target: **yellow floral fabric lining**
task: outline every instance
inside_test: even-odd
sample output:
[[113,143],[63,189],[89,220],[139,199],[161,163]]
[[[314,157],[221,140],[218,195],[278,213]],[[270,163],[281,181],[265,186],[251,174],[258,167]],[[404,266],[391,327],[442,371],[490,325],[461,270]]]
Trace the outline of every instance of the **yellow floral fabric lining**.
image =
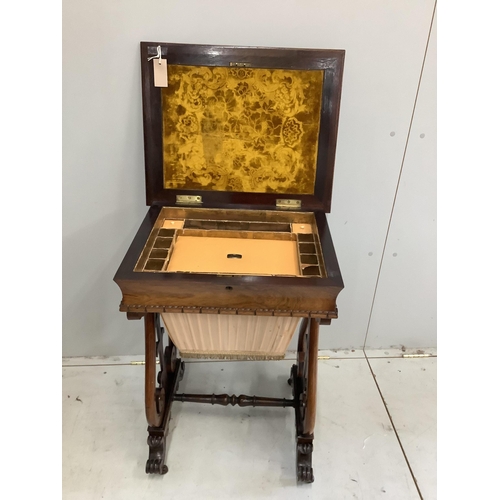
[[169,65],[169,87],[162,88],[164,188],[179,189],[294,194],[310,194],[314,192],[323,77],[323,71],[213,67],[201,67]]

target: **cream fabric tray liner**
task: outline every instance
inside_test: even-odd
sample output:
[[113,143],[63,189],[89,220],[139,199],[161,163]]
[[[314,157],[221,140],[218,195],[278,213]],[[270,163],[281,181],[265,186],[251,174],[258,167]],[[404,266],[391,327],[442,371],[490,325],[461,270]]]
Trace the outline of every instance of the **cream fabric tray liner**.
[[[300,275],[297,246],[297,242],[284,240],[239,238],[187,236],[182,235],[177,237],[167,269],[168,272],[182,272],[228,274],[271,275],[294,276]],[[227,258],[228,254],[240,254],[242,258]]]
[[278,358],[283,357],[301,318],[295,317],[288,317],[204,314],[176,313],[161,313],[162,317],[169,335],[184,357],[230,358],[239,359]]

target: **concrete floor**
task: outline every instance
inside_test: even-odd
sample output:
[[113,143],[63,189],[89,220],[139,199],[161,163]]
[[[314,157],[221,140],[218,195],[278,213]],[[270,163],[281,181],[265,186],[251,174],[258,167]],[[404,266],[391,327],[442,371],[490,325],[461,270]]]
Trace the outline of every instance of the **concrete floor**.
[[[294,413],[290,408],[246,408],[174,403],[168,446],[167,464],[170,471],[164,476],[145,475],[144,468],[148,454],[146,424],[143,403],[144,365],[132,364],[135,358],[72,358],[64,360],[63,378],[63,496],[65,500],[181,498],[186,499],[256,499],[261,498],[292,499],[436,499],[436,357],[416,358],[392,357],[392,352],[342,353],[323,351],[319,364],[318,406],[313,457],[315,483],[297,485],[295,478]],[[185,392],[243,394],[276,397],[292,397],[286,382],[292,360],[266,362],[188,362],[179,390]]]

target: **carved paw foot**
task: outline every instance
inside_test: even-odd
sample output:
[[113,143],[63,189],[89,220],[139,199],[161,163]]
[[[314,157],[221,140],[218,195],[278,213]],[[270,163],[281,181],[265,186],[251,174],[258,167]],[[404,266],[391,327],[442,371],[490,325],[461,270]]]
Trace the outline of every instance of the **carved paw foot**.
[[145,470],[147,474],[157,474],[162,475],[168,473],[168,467],[164,464],[165,458],[165,438],[166,434],[161,435],[150,434],[147,440],[149,448],[149,457],[146,463],[146,468]]
[[158,474],[162,475],[167,473],[168,471],[168,467],[164,464],[162,464],[160,459],[148,459],[146,465],[146,473],[151,474]]
[[297,481],[300,482],[306,483],[310,483],[314,482],[313,468],[311,466],[307,465],[298,465],[297,468]]
[[298,437],[297,448],[297,481],[304,483],[312,483],[314,479],[312,464],[312,458],[313,446],[312,437],[304,437]]

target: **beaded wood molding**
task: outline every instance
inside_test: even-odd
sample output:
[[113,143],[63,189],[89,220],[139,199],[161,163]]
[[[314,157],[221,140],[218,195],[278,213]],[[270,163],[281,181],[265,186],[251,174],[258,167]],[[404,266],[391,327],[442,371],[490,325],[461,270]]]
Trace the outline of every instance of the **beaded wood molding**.
[[338,318],[338,311],[336,307],[334,311],[313,311],[291,310],[267,309],[229,308],[182,306],[141,305],[124,304],[122,301],[119,309],[121,312],[134,313],[179,313],[202,314],[217,314],[240,315],[275,316],[312,318],[329,319],[334,319]]

